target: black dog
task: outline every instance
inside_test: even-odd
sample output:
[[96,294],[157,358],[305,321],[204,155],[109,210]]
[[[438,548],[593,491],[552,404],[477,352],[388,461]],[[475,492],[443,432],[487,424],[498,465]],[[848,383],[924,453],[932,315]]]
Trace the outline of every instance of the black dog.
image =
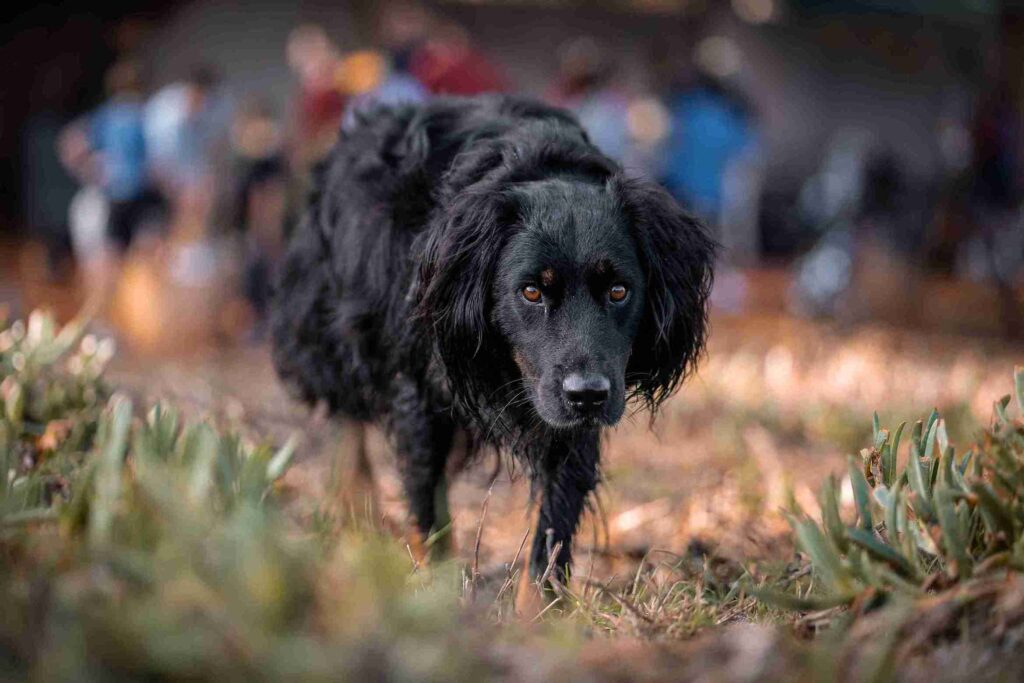
[[273,316],[274,359],[280,374],[307,402],[325,401],[333,413],[361,421],[382,421],[393,437],[411,514],[424,535],[436,528],[446,464],[457,431],[464,431],[474,452],[491,446],[512,454],[526,465],[539,501],[539,524],[530,559],[531,576],[541,576],[554,555],[555,578],[565,581],[571,558],[571,540],[588,497],[599,481],[600,431],[621,419],[629,398],[654,409],[684,380],[704,346],[714,246],[702,227],[656,184],[625,178],[620,167],[590,144],[586,134],[570,113],[523,98],[441,99],[422,106],[378,107],[362,113],[346,128],[320,175],[317,192],[291,243],[280,281]]

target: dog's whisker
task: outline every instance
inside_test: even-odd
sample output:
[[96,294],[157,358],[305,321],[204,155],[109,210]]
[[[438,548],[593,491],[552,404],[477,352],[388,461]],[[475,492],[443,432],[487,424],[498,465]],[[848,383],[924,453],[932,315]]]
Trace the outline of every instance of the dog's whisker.
[[[516,400],[524,394],[527,394],[532,388],[526,381],[527,378],[520,378],[524,385],[523,388],[516,392],[509,401],[505,404],[492,421],[487,433],[485,440],[491,436],[495,427],[499,424],[503,414]],[[525,400],[528,401],[529,397]]]

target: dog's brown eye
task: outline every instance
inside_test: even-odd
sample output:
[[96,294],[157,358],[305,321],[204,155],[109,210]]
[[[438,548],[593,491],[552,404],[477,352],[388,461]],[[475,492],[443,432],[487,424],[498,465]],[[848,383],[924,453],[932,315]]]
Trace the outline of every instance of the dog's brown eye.
[[609,290],[608,295],[610,300],[616,303],[620,303],[626,299],[628,292],[627,288],[623,285],[613,285]]
[[521,291],[522,296],[528,303],[539,303],[542,298],[542,293],[538,287],[531,285],[526,285]]

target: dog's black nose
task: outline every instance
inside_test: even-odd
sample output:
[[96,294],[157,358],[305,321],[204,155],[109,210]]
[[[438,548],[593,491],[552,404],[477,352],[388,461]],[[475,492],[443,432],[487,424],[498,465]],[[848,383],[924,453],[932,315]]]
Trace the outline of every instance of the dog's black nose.
[[563,389],[566,399],[572,407],[580,409],[595,409],[601,406],[608,398],[610,389],[610,380],[603,375],[574,373],[567,376],[563,381]]

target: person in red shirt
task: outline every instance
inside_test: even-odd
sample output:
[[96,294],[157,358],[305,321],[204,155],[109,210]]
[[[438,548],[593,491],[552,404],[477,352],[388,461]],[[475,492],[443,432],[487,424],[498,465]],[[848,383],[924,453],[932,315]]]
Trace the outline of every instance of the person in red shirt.
[[437,94],[470,95],[488,92],[501,92],[508,89],[507,81],[498,68],[481,52],[472,45],[465,30],[452,22],[445,22],[438,25],[433,35],[413,51],[410,63],[410,71],[430,91]]
[[379,24],[381,43],[393,62],[401,65],[414,78],[431,93],[468,96],[488,92],[500,92],[508,89],[507,81],[498,68],[481,52],[472,45],[465,30],[454,22],[438,19],[419,3],[397,3],[388,6],[381,14]]
[[288,40],[287,55],[289,64],[299,80],[299,89],[294,113],[293,136],[293,155],[297,168],[306,168],[320,158],[333,144],[347,103],[346,98],[337,88],[335,80],[336,69],[339,59],[337,51],[321,27],[314,25],[305,25],[294,29]]

